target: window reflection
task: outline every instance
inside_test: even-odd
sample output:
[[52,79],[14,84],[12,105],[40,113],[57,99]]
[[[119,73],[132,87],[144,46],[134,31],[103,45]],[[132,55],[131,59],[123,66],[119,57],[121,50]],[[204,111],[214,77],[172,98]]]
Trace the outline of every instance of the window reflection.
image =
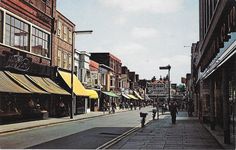
[[5,44],[24,50],[29,51],[29,40],[28,42],[29,36],[29,25],[7,14],[6,15],[6,19],[5,36]]
[[41,56],[49,57],[49,35],[46,33],[34,27],[32,27],[32,40],[31,38],[32,46],[32,52],[36,54],[43,55]]

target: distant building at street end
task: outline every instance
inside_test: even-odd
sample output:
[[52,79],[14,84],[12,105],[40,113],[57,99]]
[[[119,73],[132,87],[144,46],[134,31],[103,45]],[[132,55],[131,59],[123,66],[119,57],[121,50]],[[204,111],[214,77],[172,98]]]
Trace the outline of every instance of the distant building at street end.
[[168,97],[169,85],[168,79],[164,78],[165,79],[160,78],[159,80],[155,80],[148,82],[147,83],[147,90],[146,92],[148,96],[154,100],[161,99],[162,101],[167,99]]

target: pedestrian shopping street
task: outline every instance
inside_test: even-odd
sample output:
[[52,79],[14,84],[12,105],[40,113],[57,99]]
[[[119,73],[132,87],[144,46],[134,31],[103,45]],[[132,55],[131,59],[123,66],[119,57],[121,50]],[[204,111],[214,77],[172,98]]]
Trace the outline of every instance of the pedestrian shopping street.
[[159,120],[155,120],[151,122],[145,127],[134,133],[120,142],[110,148],[115,149],[223,149],[217,142],[213,136],[209,133],[199,121],[196,117],[187,117],[187,112],[179,112],[177,116],[177,120],[176,124],[172,124],[170,115],[167,112],[165,115],[161,115]]

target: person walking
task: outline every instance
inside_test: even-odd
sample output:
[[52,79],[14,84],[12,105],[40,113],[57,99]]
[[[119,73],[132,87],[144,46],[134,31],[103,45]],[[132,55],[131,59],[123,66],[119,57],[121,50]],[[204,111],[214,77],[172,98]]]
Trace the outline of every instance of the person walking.
[[178,113],[177,109],[177,105],[176,102],[171,102],[169,108],[171,114],[172,120],[172,124],[175,124],[176,122],[176,114]]

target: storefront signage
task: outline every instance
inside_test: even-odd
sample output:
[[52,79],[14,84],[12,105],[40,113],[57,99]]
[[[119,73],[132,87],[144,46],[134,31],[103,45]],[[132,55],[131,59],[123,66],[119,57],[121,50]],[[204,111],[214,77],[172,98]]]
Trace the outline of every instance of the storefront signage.
[[26,58],[22,57],[24,56],[16,55],[11,55],[13,56],[9,56],[9,57],[6,64],[5,68],[10,68],[15,69],[21,71],[28,71],[30,69],[31,61],[30,59]]
[[228,18],[223,22],[222,23],[218,29],[220,29],[215,33],[217,33],[212,40],[206,49],[207,49],[206,53],[205,54],[201,64],[202,68],[202,72],[208,66],[212,59],[216,56],[220,49],[224,47],[224,42],[228,41],[231,37],[230,38],[229,33],[234,32],[236,31],[236,9],[234,5],[230,10],[228,14],[224,17]]

